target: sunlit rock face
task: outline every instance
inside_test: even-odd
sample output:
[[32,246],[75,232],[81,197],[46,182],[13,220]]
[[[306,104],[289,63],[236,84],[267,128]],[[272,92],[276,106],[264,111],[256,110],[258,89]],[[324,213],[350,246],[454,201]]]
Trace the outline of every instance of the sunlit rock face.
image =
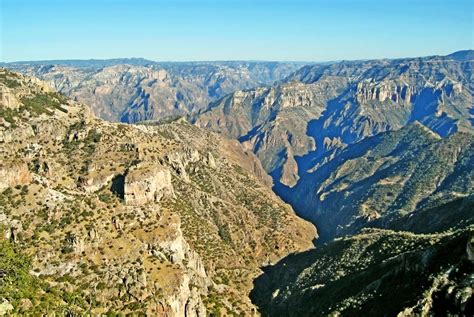
[[173,188],[171,182],[171,174],[169,170],[162,166],[151,164],[140,164],[133,167],[127,174],[125,178],[124,191],[124,200],[127,205],[134,205],[138,206],[146,204],[148,202],[158,202],[165,196],[173,196],[174,194]]

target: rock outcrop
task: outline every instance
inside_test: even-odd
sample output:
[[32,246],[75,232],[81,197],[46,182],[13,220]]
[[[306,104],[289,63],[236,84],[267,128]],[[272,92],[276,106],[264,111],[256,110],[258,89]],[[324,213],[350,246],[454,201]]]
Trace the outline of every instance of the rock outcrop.
[[31,181],[31,176],[30,172],[26,163],[19,161],[3,161],[0,165],[0,192],[9,187],[14,187],[20,185],[28,185]]
[[370,80],[366,80],[357,84],[356,98],[358,103],[363,104],[372,101],[376,101],[383,102],[389,99],[394,102],[399,103],[404,103],[408,104],[414,101],[412,97],[417,94],[417,93],[412,86],[405,85],[401,86],[397,85],[395,81],[377,82],[373,82]]
[[170,165],[179,176],[186,182],[190,182],[190,179],[186,170],[189,164],[194,163],[199,161],[201,157],[197,150],[194,150],[190,148],[186,148],[181,151],[172,153],[166,156],[165,159],[166,164]]
[[170,172],[166,167],[151,163],[141,163],[131,168],[128,172],[125,178],[124,189],[124,200],[127,205],[136,205],[138,206],[143,205],[149,202],[159,202],[163,196],[172,196],[174,195]]
[[78,186],[85,191],[90,193],[95,192],[99,190],[109,184],[116,176],[116,175],[112,173],[110,174],[102,174],[92,173],[92,175],[88,175],[79,177],[78,182]]

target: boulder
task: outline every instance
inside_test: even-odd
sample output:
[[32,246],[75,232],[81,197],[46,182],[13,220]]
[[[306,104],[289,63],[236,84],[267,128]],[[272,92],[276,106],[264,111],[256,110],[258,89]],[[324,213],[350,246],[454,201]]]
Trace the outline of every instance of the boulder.
[[211,152],[208,152],[208,156],[207,160],[209,167],[213,168],[214,170],[217,167],[214,157]]

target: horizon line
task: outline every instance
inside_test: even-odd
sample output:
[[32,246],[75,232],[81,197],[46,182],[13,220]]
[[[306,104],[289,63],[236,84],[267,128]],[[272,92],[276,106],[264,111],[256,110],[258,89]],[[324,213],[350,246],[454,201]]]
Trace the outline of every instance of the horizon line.
[[425,57],[445,57],[456,53],[463,52],[474,51],[474,48],[457,50],[445,55],[439,54],[425,55],[398,57],[366,58],[350,59],[322,60],[276,60],[268,59],[270,60],[260,59],[225,59],[195,60],[155,60],[143,57],[122,57],[100,58],[91,58],[51,59],[27,60],[9,61],[5,62],[0,60],[0,64],[11,64],[34,63],[68,62],[75,61],[79,62],[94,61],[132,60],[142,60],[154,63],[208,63],[243,62],[266,63],[331,63],[349,61],[358,61],[381,60],[392,60]]

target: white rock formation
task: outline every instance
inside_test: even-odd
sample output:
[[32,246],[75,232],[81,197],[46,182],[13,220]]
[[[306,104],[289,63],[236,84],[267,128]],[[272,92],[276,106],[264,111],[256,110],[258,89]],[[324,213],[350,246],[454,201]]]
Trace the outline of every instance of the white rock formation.
[[163,196],[174,196],[173,187],[171,181],[171,173],[167,168],[157,164],[149,163],[140,163],[129,171],[125,178],[124,191],[124,197],[126,205],[133,205],[138,206],[143,205],[149,202],[159,202]]

